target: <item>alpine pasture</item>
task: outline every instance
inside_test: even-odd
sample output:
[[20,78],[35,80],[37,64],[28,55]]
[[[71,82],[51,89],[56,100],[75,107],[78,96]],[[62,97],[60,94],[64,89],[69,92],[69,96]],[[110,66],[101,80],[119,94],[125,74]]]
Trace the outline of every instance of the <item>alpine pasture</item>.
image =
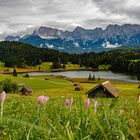
[[[84,79],[85,82],[80,83],[83,87],[83,91],[75,91],[73,85],[75,81],[82,81],[82,79],[72,79],[70,80],[60,76],[40,76],[25,78],[21,75],[17,77],[13,77],[12,75],[2,74],[0,76],[0,80],[5,80],[3,79],[9,78],[19,84],[23,84],[31,87],[33,91],[31,96],[23,96],[18,93],[10,93],[6,94],[5,100],[3,104],[3,114],[0,118],[0,138],[5,140],[9,139],[18,140],[50,140],[54,139],[59,140],[89,140],[93,139],[97,140],[102,139],[109,140],[140,139],[140,104],[137,98],[138,93],[140,93],[137,83],[124,83],[113,81],[112,82],[121,92],[118,98],[110,99],[100,98],[87,100],[87,95],[85,95],[86,92],[97,85],[104,80],[98,81],[98,80],[89,83]],[[38,97],[43,95],[50,98],[47,101],[42,103],[38,102]]]

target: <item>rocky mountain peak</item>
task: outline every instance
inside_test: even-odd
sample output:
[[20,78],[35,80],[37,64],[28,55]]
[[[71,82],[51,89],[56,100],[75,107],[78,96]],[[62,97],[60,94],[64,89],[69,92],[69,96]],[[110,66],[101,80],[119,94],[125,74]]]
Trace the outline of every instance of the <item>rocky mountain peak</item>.
[[36,30],[36,35],[37,33],[40,37],[47,38],[53,38],[54,37],[55,38],[61,36],[63,33],[63,31],[61,30],[49,27],[46,27],[42,26]]

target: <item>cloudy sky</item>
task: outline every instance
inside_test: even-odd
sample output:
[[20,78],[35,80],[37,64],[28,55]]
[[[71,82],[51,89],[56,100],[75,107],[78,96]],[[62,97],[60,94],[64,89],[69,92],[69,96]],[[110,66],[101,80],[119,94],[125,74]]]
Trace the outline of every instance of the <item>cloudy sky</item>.
[[72,30],[77,26],[81,26],[85,28],[90,28],[101,27],[105,28],[108,24],[120,24],[120,25],[125,23],[140,24],[140,0],[0,0],[0,36],[1,38],[6,35],[11,34],[24,34],[30,32],[35,28],[39,27],[40,26],[49,26],[57,28],[59,28],[67,30]]

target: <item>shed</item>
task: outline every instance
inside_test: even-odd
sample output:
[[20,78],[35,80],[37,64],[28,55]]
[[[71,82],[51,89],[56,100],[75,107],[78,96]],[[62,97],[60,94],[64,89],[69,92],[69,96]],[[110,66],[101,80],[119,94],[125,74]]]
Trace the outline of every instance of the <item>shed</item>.
[[83,87],[79,84],[75,87],[75,91],[83,91]]
[[95,87],[87,92],[86,94],[88,94],[88,97],[95,98],[93,97],[98,97],[113,98],[118,97],[118,96],[120,92],[120,90],[115,87],[110,81],[106,81],[106,82],[100,84]]
[[20,89],[21,95],[31,95],[32,91],[31,87],[29,87],[23,86],[21,90]]
[[80,84],[78,83],[74,83],[73,86],[78,86]]

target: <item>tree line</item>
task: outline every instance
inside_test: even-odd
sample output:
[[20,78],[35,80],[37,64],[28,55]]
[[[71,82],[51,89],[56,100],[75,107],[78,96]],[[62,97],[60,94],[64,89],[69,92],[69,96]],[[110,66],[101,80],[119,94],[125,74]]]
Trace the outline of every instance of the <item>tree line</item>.
[[123,49],[106,52],[97,53],[91,52],[92,53],[75,54],[71,54],[60,52],[58,51],[45,48],[38,48],[25,43],[17,42],[9,42],[3,41],[5,42],[0,42],[0,61],[4,62],[6,67],[21,67],[23,68],[29,66],[35,66],[40,64],[43,62],[53,62],[54,66],[53,67],[59,68],[58,64],[59,65],[62,64],[64,65],[70,62],[74,64],[79,64],[81,67],[84,66],[87,68],[98,69],[100,64],[101,65],[110,65],[110,69],[111,71],[120,72],[124,72],[139,73],[140,71],[140,50],[130,49]]

